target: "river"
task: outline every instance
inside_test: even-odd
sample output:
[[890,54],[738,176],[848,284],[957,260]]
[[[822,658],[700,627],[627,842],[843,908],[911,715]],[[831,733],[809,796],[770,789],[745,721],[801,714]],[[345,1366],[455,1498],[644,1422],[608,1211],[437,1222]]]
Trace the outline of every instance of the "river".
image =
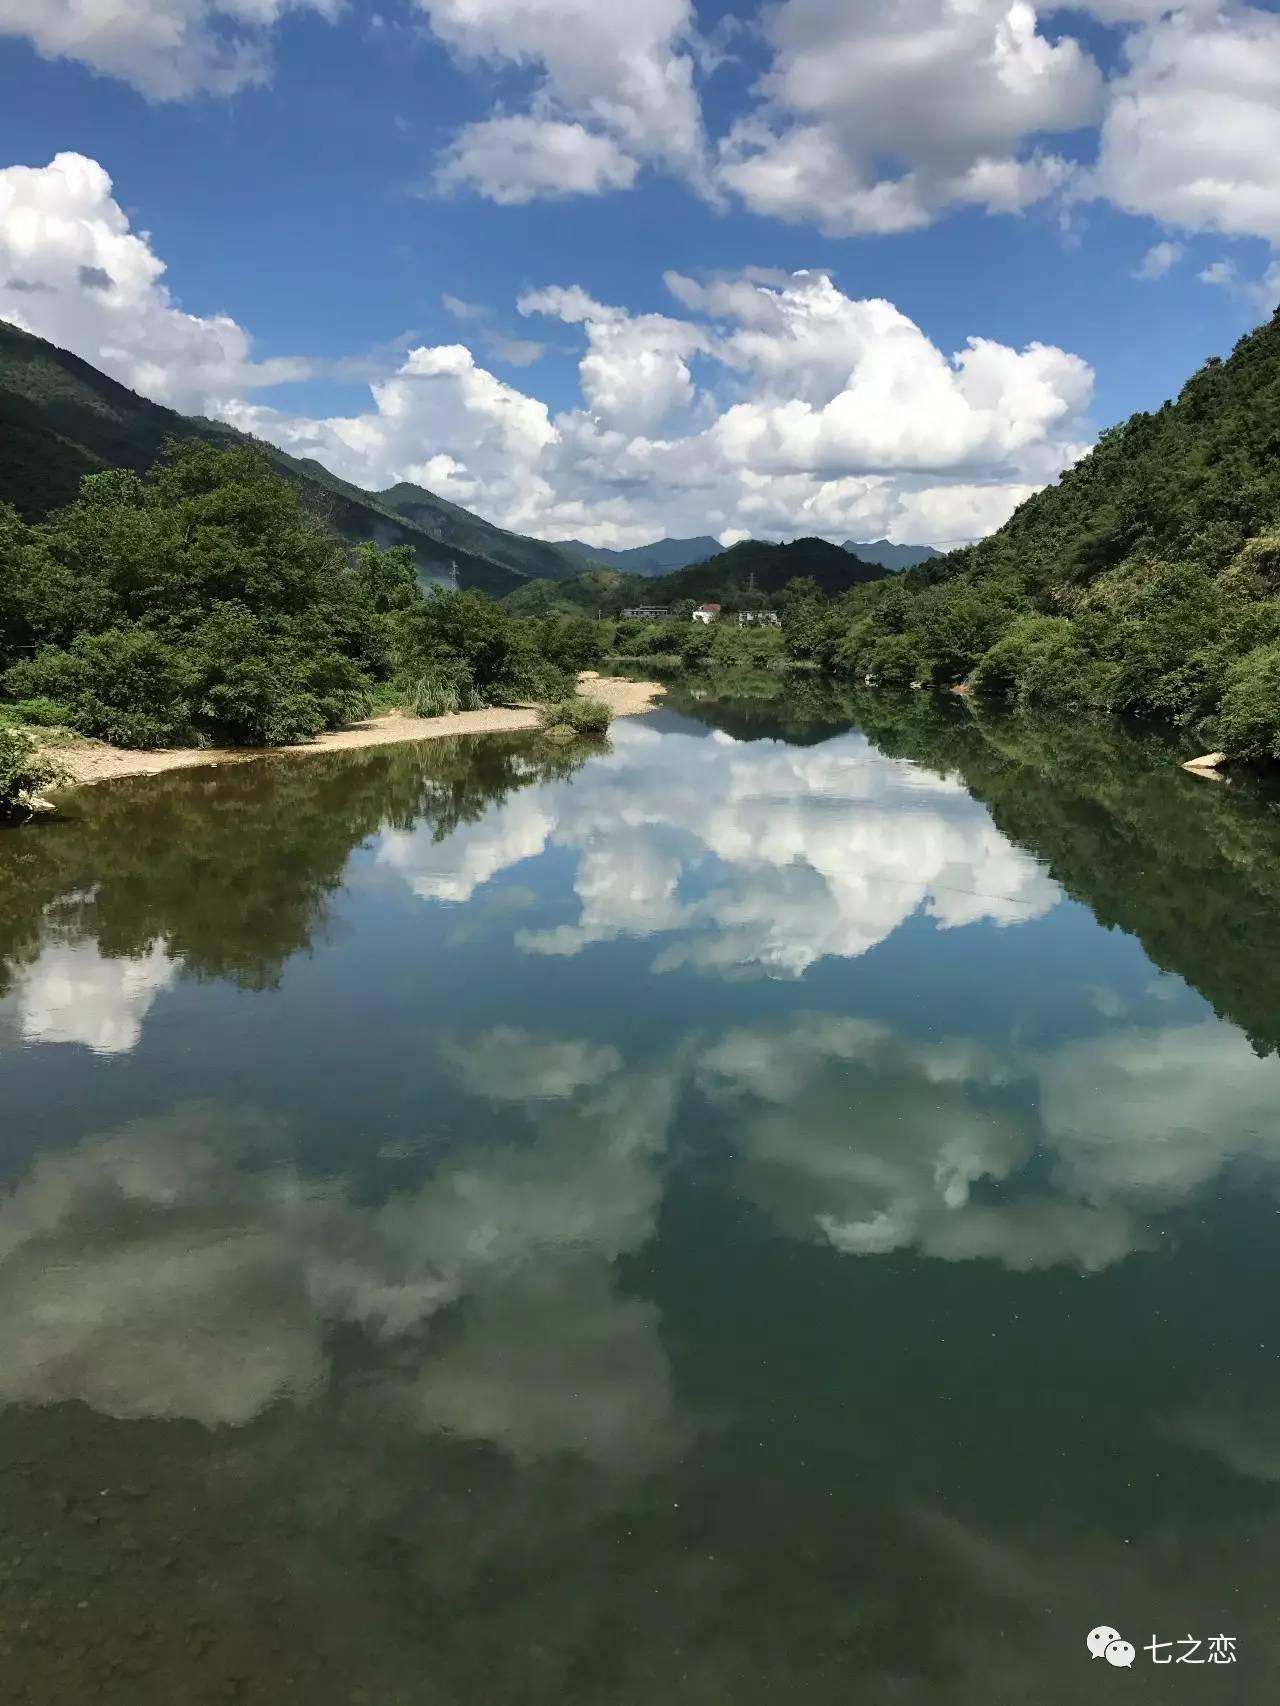
[[0,836],[0,1649],[6,1699],[41,1706],[247,1701],[259,1706],[928,1706],[1263,1699],[1280,1662],[1280,1340],[1270,1336],[1280,1265],[1280,815],[1273,797],[1185,776],[1163,741],[1088,724],[1052,726],[917,696],[856,699],[768,680],[675,687],[663,708],[568,753],[520,734],[151,776],[73,794],[62,817]]

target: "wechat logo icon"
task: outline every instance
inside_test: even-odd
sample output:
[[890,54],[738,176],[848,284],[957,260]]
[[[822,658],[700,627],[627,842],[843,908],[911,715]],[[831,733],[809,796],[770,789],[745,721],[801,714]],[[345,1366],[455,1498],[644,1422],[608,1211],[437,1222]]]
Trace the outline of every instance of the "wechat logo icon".
[[1085,1640],[1092,1658],[1105,1658],[1110,1665],[1119,1668],[1131,1667],[1135,1657],[1135,1648],[1122,1638],[1117,1630],[1110,1626],[1102,1625],[1091,1630]]

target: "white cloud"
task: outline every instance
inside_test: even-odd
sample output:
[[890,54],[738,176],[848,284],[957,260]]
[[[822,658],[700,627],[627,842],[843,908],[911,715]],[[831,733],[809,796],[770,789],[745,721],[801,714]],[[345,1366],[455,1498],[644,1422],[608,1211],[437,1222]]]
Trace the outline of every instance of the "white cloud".
[[1211,231],[1230,236],[1259,236],[1280,244],[1280,54],[1280,15],[1230,1],[1224,5],[1190,5],[1153,18],[1127,39],[1128,66],[1109,91],[1108,110],[1101,130],[1095,188],[1123,209],[1192,231]]
[[730,1032],[698,1062],[701,1086],[734,1124],[738,1190],[768,1212],[789,1235],[825,1242],[846,1255],[868,1257],[908,1248],[945,1260],[995,1259],[1019,1270],[1069,1262],[1088,1269],[1105,1266],[1137,1248],[1142,1236],[1127,1210],[1039,1192],[995,1196],[991,1189],[1012,1182],[1034,1152],[1034,1129],[990,1097],[1013,1073],[992,1051],[965,1039],[912,1043],[875,1021],[807,1014],[783,1028]]
[[520,115],[490,119],[467,127],[454,140],[437,170],[436,181],[441,189],[471,189],[502,205],[516,205],[549,196],[592,194],[632,187],[638,164],[609,137],[593,134],[578,124]]
[[1116,1031],[1061,1049],[1041,1069],[1041,1107],[1046,1132],[1058,1155],[1055,1178],[1072,1191],[1095,1201],[1120,1200],[1155,1208],[1182,1201],[1229,1165],[1254,1161],[1274,1184],[1280,1184],[1280,1061],[1256,1057],[1241,1032],[1210,1020],[1197,1025]]
[[826,0],[786,0],[767,15],[766,29],[773,53],[759,109],[738,120],[721,149],[720,178],[755,211],[817,224],[829,233],[896,232],[924,226],[950,205],[975,204],[998,212],[1015,212],[1060,187],[1070,173],[1065,163],[1032,142],[1045,135],[1070,132],[1094,121],[1101,109],[1102,78],[1092,58],[1068,34],[1053,42],[1039,32],[1034,9],[1018,0],[904,0],[890,8],[830,5]]
[[578,367],[582,393],[590,414],[606,429],[616,429],[629,435],[654,434],[672,413],[689,408],[695,394],[688,359],[696,352],[707,352],[711,346],[707,331],[697,326],[656,314],[632,316],[590,301],[581,291],[552,288],[526,293],[517,302],[520,313],[548,315],[585,326],[589,346]]
[[131,231],[129,220],[111,194],[112,182],[99,163],[76,153],[62,153],[45,168],[11,167],[0,171],[0,316],[77,354],[144,395],[185,412],[211,412],[246,389],[304,377],[310,365],[289,358],[255,362],[248,333],[226,315],[200,317],[181,311],[163,282],[164,264],[153,252],[148,235]]
[[1197,276],[1200,282],[1208,285],[1226,288],[1234,287],[1237,282],[1237,271],[1235,261],[1220,259],[1205,267]]
[[159,994],[172,983],[178,969],[162,942],[154,944],[144,955],[105,958],[91,941],[47,944],[34,961],[18,970],[11,995],[24,1039],[42,1043],[78,1043],[104,1055],[129,1052],[140,1039],[143,1021]]
[[663,162],[697,181],[703,174],[704,139],[689,42],[694,34],[690,0],[632,0],[624,6],[603,6],[592,0],[418,0],[435,34],[464,61],[532,68],[539,78],[527,113],[492,118],[460,131],[446,152],[441,174],[445,186],[465,185],[500,202],[526,201],[543,194],[596,193],[630,186],[642,161]]
[[[1110,1030],[1042,1054],[995,1050],[968,1039],[912,1041],[876,1022],[827,1014],[799,1016],[787,1026],[730,1032],[702,1053],[696,1070],[703,1089],[733,1124],[739,1188],[795,1236],[821,1239],[847,1255],[870,1256],[907,1248],[947,1260],[995,1259],[1018,1269],[1068,1262],[1086,1269],[1102,1268],[1169,1235],[1160,1222],[1231,1169],[1244,1169],[1255,1186],[1280,1198],[1280,1062],[1256,1057],[1239,1031],[1216,1021],[1151,1029]],[[1019,1178],[1039,1149],[1035,1183]],[[997,1092],[1016,1083],[1020,1094],[1005,1103]],[[1027,1088],[1037,1097],[1037,1113],[1025,1111]]]
[[[519,311],[581,328],[580,405],[552,416],[545,403],[489,372],[464,342],[412,348],[395,373],[372,384],[370,408],[352,416],[311,419],[250,402],[251,389],[308,376],[317,364],[288,358],[254,361],[249,336],[233,319],[183,313],[166,288],[150,239],[131,230],[101,167],[78,155],[62,155],[46,168],[0,171],[0,315],[70,349],[144,394],[187,412],[215,414],[372,490],[410,479],[505,526],[549,538],[586,536],[603,545],[634,545],[661,535],[852,536],[953,542],[987,532],[1081,452],[1093,373],[1076,355],[1039,342],[1019,350],[979,337],[949,355],[887,300],[849,298],[826,273],[746,271],[701,283],[671,273],[667,282],[685,314],[636,313],[594,300],[577,285],[525,291]],[[537,359],[544,345],[500,332],[490,309],[450,296],[445,310],[471,328],[471,341],[517,367]]]
[[1183,256],[1186,248],[1181,243],[1165,240],[1157,243],[1148,249],[1134,272],[1135,277],[1142,280],[1152,281],[1164,278]]
[[825,273],[746,274],[701,285],[672,274],[672,291],[697,317],[637,314],[595,301],[576,285],[525,292],[519,311],[583,327],[586,346],[578,366],[583,405],[551,417],[544,405],[494,377],[461,344],[413,350],[398,375],[373,387],[374,411],[347,419],[307,420],[239,403],[224,408],[227,418],[362,485],[381,489],[399,479],[413,479],[509,527],[551,538],[589,534],[597,544],[632,544],[665,534],[736,531],[774,537],[811,533],[954,541],[987,532],[1080,453],[1093,372],[1076,355],[1040,343],[1018,350],[980,338],[949,357],[890,302],[848,298]]
[[338,10],[337,0],[126,0],[0,0],[0,34],[24,37],[43,57],[74,59],[94,71],[122,79],[153,100],[176,100],[201,92],[225,96],[247,86],[266,84],[270,77],[270,30],[288,10],[306,8],[332,18]]

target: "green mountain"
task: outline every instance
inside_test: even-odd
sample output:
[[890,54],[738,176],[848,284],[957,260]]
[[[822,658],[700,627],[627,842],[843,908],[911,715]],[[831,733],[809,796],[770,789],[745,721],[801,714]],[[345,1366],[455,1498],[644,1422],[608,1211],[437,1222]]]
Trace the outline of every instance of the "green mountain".
[[672,605],[691,598],[696,602],[718,602],[731,608],[775,597],[793,578],[812,577],[821,592],[831,597],[885,578],[886,569],[862,562],[839,547],[816,537],[782,544],[746,540],[706,560],[661,576],[626,575],[601,567],[566,582],[535,581],[514,591],[504,602],[514,614],[542,616],[573,610],[613,614],[630,605]]
[[418,486],[403,482],[373,496],[380,507],[405,519],[443,545],[483,557],[530,578],[570,579],[582,573],[583,564],[573,552],[559,545],[509,532]]
[[779,593],[793,578],[811,577],[823,593],[834,597],[853,587],[884,579],[886,570],[864,562],[822,538],[805,538],[781,545],[752,540],[743,541],[702,562],[643,583],[644,603],[674,603],[687,598],[739,606],[754,593],[768,598]]
[[[68,352],[0,320],[0,498],[31,519],[73,500],[82,475],[117,466],[142,471],[153,463],[166,439],[194,437],[221,444],[244,436],[224,424],[183,415],[145,399]],[[505,556],[493,556],[479,546],[491,534],[508,541],[518,540],[437,499],[431,500],[474,525],[476,545],[439,537],[372,495],[335,477],[315,461],[296,459],[266,443],[259,446],[341,538],[353,543],[371,540],[382,546],[409,545],[424,579],[448,577],[456,564],[459,582],[500,597],[520,585],[523,575]],[[521,545],[546,550],[536,541],[518,541]],[[578,573],[577,563],[561,572]]]
[[892,571],[900,571],[940,557],[944,554],[929,545],[896,545],[885,538],[871,542],[844,541],[843,548],[857,556],[864,562],[874,563]]
[[897,575],[889,585],[860,593],[830,621],[819,659],[878,682],[969,678],[975,692],[1070,711],[1093,709],[1160,719],[1194,727],[1198,740],[1245,758],[1280,757],[1280,313],[1239,341],[1229,359],[1212,358],[1188,382],[1177,399],[1103,433],[1096,448],[1052,485],[1027,501],[999,531],[978,544]]
[[590,546],[577,541],[560,541],[560,548],[578,557],[631,575],[644,576],[659,576],[707,559],[719,553],[722,548],[713,536],[701,536],[687,539],[664,538],[646,545],[619,550]]

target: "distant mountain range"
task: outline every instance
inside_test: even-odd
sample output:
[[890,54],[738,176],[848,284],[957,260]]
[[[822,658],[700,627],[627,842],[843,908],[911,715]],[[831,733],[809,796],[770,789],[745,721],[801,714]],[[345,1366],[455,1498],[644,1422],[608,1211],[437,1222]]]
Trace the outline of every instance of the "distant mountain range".
[[[701,536],[687,539],[662,539],[647,545],[621,550],[590,546],[573,540],[557,542],[560,550],[633,576],[659,576],[711,559],[724,549],[713,536]],[[873,542],[845,541],[841,548],[865,562],[898,572],[938,557],[943,553],[928,545],[900,545],[881,539]]]
[[886,539],[870,542],[845,541],[843,548],[865,562],[874,563],[895,572],[910,568],[939,557],[944,554],[931,546],[894,544]]
[[557,542],[560,549],[591,562],[615,569],[626,574],[644,576],[663,575],[709,558],[720,552],[722,547],[712,535],[685,539],[662,539],[643,546],[619,550],[592,546],[573,540]]

